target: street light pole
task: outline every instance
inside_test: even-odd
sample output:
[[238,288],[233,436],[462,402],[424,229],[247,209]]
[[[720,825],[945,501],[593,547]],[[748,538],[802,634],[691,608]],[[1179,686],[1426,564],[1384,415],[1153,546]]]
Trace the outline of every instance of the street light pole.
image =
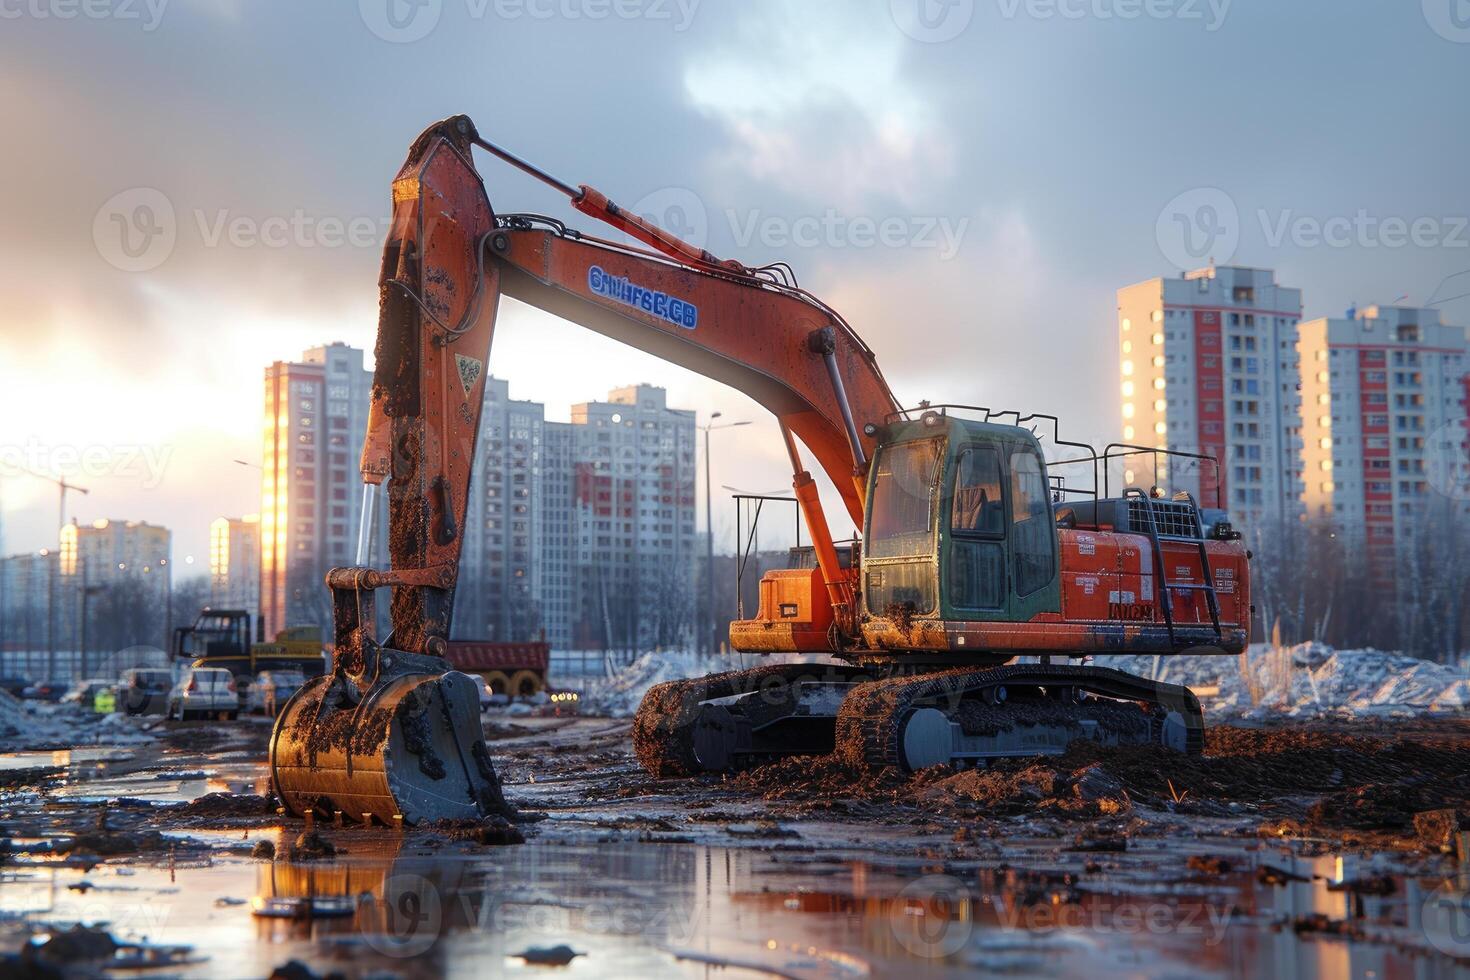
[[703,635],[706,654],[712,654],[716,651],[713,562],[712,489],[710,443],[711,430],[730,428],[748,425],[748,420],[715,425],[714,421],[722,416],[721,411],[714,411],[703,428],[704,433],[706,501],[706,567],[705,571],[706,585],[704,607],[705,611]]

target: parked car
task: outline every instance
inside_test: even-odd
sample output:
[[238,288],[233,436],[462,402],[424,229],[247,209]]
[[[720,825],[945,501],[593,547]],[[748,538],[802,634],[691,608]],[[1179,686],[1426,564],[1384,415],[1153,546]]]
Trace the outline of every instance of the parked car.
[[169,694],[173,685],[172,671],[161,668],[132,668],[122,673],[115,689],[117,710],[129,715],[142,715],[163,714],[166,709]]
[[249,711],[274,716],[283,708],[285,704],[305,683],[306,678],[303,672],[294,670],[273,670],[259,672],[249,692]]
[[111,691],[115,682],[105,679],[94,678],[76,682],[65,694],[60,701],[65,704],[77,704],[87,710],[94,710],[97,694],[104,689]]
[[192,717],[214,717],[233,720],[238,716],[239,704],[234,677],[230,671],[222,668],[187,668],[168,695],[166,717],[172,720],[187,720]]
[[60,683],[48,681],[42,681],[31,685],[23,690],[23,697],[30,700],[36,700],[48,702],[59,702],[67,692],[68,686]]
[[7,676],[0,679],[0,689],[18,698],[23,696],[25,689],[32,685],[28,679],[16,676]]

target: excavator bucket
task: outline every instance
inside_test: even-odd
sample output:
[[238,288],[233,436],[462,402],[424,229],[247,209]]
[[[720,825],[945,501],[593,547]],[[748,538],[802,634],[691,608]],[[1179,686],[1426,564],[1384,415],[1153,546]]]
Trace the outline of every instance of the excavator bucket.
[[391,826],[447,819],[478,819],[508,810],[482,734],[477,681],[462,672],[444,671],[442,660],[383,649],[384,673],[362,691],[343,674],[317,678],[290,699],[277,721],[271,740],[271,774],[276,794],[291,815],[313,814]]
[[374,589],[394,580],[394,574],[358,568],[333,570],[327,579],[333,593],[337,644],[332,672],[303,686],[285,705],[275,724],[270,743],[270,769],[275,794],[290,814],[398,826],[445,820],[477,820],[491,815],[514,816],[505,799],[484,738],[480,717],[479,681],[450,667],[442,657],[379,645],[374,636]]

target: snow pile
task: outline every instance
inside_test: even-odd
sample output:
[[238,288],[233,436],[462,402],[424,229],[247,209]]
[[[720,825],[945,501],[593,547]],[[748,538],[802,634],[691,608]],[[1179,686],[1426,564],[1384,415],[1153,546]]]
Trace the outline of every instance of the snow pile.
[[133,717],[118,713],[102,715],[75,705],[17,701],[0,691],[0,747],[0,751],[47,750],[96,745],[138,745],[153,741],[156,736],[147,730],[160,720],[156,717]]
[[1470,706],[1470,672],[1462,666],[1443,664],[1373,649],[1337,650],[1315,642],[1280,648],[1264,644],[1251,645],[1246,657],[1187,655],[1171,657],[1132,656],[1098,657],[1093,662],[1144,676],[1185,685],[1195,690],[1209,715],[1255,719],[1343,716],[1409,717],[1426,714],[1465,712]]
[[0,735],[7,736],[19,733],[24,730],[28,723],[23,703],[7,691],[0,690]]
[[581,714],[614,717],[629,717],[635,713],[644,695],[651,686],[667,681],[701,676],[740,668],[737,660],[728,656],[708,655],[685,651],[673,652],[646,653],[611,677],[589,680],[581,693],[580,708]]

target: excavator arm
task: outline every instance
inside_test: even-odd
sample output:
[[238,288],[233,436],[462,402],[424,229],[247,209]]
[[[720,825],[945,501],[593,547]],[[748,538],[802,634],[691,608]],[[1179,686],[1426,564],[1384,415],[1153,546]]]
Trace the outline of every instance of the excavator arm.
[[[366,822],[475,817],[507,809],[480,728],[476,682],[445,663],[488,361],[501,295],[512,297],[741,390],[777,416],[792,463],[796,496],[811,536],[833,615],[850,636],[856,632],[852,578],[840,565],[815,484],[802,462],[798,439],[835,485],[853,522],[862,526],[867,465],[875,446],[868,425],[881,423],[898,408],[869,350],[837,314],[777,270],[750,269],[715,257],[621,208],[590,186],[572,188],[482,139],[466,116],[456,116],[431,126],[416,139],[392,186],[393,214],[380,272],[380,316],[371,407],[361,466],[366,486],[357,566],[327,573],[333,599],[335,658],[333,673],[304,687],[283,709],[271,738],[271,772],[278,795],[291,813],[346,814]],[[647,248],[582,235],[546,218],[495,214],[472,158],[478,146],[565,193],[575,208],[628,234]],[[369,568],[374,495],[387,481],[389,569]],[[375,593],[391,587],[391,633],[380,642],[376,634]]]
[[[898,407],[870,351],[835,312],[796,286],[710,254],[622,209],[589,186],[574,189],[480,138],[469,118],[457,116],[431,126],[415,142],[393,186],[394,214],[382,266],[380,320],[372,408],[361,470],[371,483],[389,477],[390,571],[376,580],[393,586],[392,623],[396,647],[435,654],[448,636],[471,470],[499,297],[513,298],[734,387],[769,409],[780,422],[793,464],[794,484],[834,609],[851,611],[851,587],[838,562],[816,489],[791,437],[801,441],[836,487],[854,524],[862,526],[867,463],[875,446],[865,424],[880,423]],[[584,235],[541,217],[494,214],[471,156],[478,145],[567,194],[575,206],[650,246],[646,249]]]

